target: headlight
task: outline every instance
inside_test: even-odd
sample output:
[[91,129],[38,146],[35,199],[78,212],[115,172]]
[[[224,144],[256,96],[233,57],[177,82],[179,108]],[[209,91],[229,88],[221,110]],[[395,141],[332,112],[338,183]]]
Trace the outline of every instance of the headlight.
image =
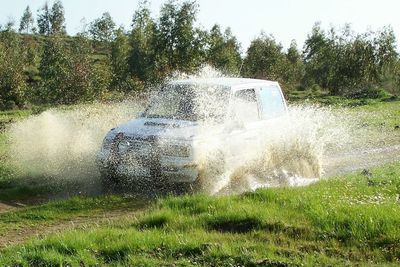
[[176,144],[169,144],[165,146],[164,145],[162,152],[162,154],[166,156],[177,157],[189,157],[191,152],[190,147],[186,145]]
[[130,142],[126,140],[122,140],[118,145],[118,152],[124,154],[122,153],[126,153],[131,145],[131,143]]
[[110,150],[115,136],[113,135],[107,135],[104,139],[102,145],[102,149],[106,150]]
[[110,150],[112,146],[112,145],[116,140],[117,139],[122,140],[120,139],[124,136],[123,135],[122,133],[118,133],[114,132],[114,128],[107,133],[107,134],[103,140],[102,147],[103,150]]

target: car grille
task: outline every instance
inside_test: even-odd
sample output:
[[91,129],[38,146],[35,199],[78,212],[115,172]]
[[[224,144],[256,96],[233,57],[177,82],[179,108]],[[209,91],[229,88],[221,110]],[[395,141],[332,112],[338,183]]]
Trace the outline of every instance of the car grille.
[[123,141],[122,139],[118,146],[118,153],[122,156],[124,156],[124,154],[132,154],[143,157],[152,154],[154,147],[152,143],[146,141],[134,140],[124,139]]
[[118,164],[129,164],[133,162],[142,166],[150,169],[150,172],[153,177],[160,176],[160,162],[159,157],[158,146],[155,137],[150,137],[145,139],[141,138],[129,137],[124,136],[115,146],[114,154],[118,160]]

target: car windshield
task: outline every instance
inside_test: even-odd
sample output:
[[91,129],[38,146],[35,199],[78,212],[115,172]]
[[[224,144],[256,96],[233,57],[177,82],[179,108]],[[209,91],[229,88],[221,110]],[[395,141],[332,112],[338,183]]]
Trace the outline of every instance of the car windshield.
[[222,120],[226,113],[226,109],[228,101],[228,91],[226,87],[216,86],[189,84],[170,84],[163,87],[159,94],[155,97],[153,99],[144,114],[145,117],[152,118],[163,118],[194,121],[201,120]]

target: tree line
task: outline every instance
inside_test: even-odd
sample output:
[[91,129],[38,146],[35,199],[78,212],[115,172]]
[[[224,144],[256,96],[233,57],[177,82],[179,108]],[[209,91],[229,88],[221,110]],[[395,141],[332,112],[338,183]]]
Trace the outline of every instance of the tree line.
[[376,32],[354,33],[348,25],[338,30],[334,28],[327,30],[322,29],[320,24],[315,24],[305,42],[303,49],[299,49],[294,40],[287,50],[271,36],[263,33],[252,41],[244,56],[241,55],[241,46],[229,28],[223,29],[217,24],[208,30],[195,26],[199,5],[194,1],[183,1],[169,0],[161,6],[159,18],[153,18],[146,0],[140,2],[132,17],[132,23],[129,29],[118,27],[108,12],[88,24],[84,23],[81,31],[74,36],[67,35],[64,8],[61,0],[56,0],[50,7],[47,2],[38,10],[35,18],[28,5],[21,18],[18,29],[13,21],[0,26],[0,109],[23,107],[30,104],[71,104],[106,98],[118,94],[127,94],[144,90],[152,84],[161,82],[175,72],[194,73],[205,65],[210,65],[228,75],[275,80],[281,83],[285,91],[313,88],[326,91],[333,95],[340,95],[349,97],[370,96],[379,89],[383,88],[393,94],[400,94],[400,65],[399,56],[396,50],[396,39],[392,29],[388,27]]

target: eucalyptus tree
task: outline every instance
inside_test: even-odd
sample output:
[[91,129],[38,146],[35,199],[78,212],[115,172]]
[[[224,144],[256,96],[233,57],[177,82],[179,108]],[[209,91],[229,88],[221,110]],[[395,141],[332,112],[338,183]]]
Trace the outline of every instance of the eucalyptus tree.
[[102,42],[111,42],[113,41],[115,37],[116,25],[109,12],[106,12],[102,14],[101,18],[99,18],[95,20],[90,24],[89,28],[89,32],[91,36],[95,41]]
[[66,34],[65,15],[64,7],[63,6],[61,1],[60,0],[56,0],[53,4],[50,15],[51,33],[54,34]]
[[161,66],[161,70],[165,73],[170,73],[174,71],[180,71],[189,73],[195,71],[203,62],[204,48],[196,44],[201,43],[199,39],[202,35],[200,33],[194,26],[194,24],[198,10],[198,6],[196,2],[187,1],[180,4],[176,1],[170,0],[161,7],[159,21],[157,25],[156,46],[156,51],[159,58],[158,62]]
[[43,7],[38,10],[38,15],[37,22],[39,33],[44,35],[57,34],[66,34],[65,17],[65,12],[61,0],[56,0],[50,10],[47,1]]
[[26,55],[23,44],[17,33],[11,31],[5,31],[0,33],[0,109],[8,109],[23,105],[25,101],[25,95],[27,87],[24,71],[26,63]]
[[128,62],[129,54],[130,50],[129,39],[127,35],[123,29],[119,28],[120,29],[116,30],[115,37],[111,45],[111,52],[110,59],[111,67],[113,75],[112,80],[112,89],[120,89],[124,91],[128,91],[131,89],[129,84],[130,74]]
[[34,23],[34,19],[31,11],[29,5],[26,8],[20,21],[19,32],[29,33],[34,33],[35,31]]
[[287,60],[285,54],[284,54],[282,45],[276,42],[276,40],[271,36],[267,35],[263,33],[260,37],[258,37],[252,41],[247,51],[247,54],[244,60],[243,67],[243,74],[248,77],[265,79],[270,80],[277,80],[284,83],[284,73],[286,72]]
[[157,58],[156,51],[156,22],[152,19],[148,1],[143,1],[139,3],[139,7],[134,13],[132,21],[132,29],[129,36],[130,49],[128,58],[129,70],[132,76],[141,81],[148,81],[158,79],[158,74],[157,69],[159,65],[159,61],[162,53],[160,53]]
[[49,35],[51,32],[51,12],[48,5],[48,2],[45,2],[44,6],[38,10],[37,21],[38,28],[39,34],[45,35]]
[[207,39],[208,40],[207,44],[206,59],[208,63],[217,69],[225,73],[233,75],[238,75],[240,71],[242,59],[241,61],[240,46],[235,36],[232,35],[230,28],[227,28],[223,34],[219,25],[214,25],[211,29]]

